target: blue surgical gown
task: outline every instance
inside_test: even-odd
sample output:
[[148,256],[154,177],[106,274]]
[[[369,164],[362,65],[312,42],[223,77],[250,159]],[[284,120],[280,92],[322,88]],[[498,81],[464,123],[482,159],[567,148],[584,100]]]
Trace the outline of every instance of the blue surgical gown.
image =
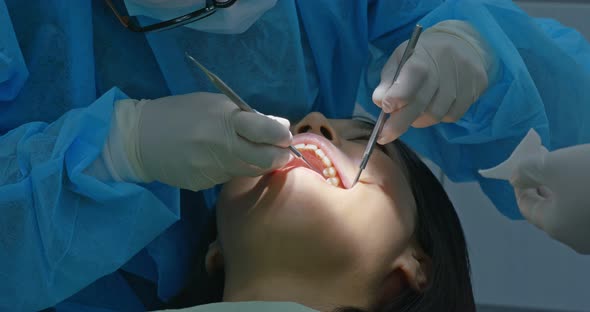
[[114,182],[101,164],[100,152],[108,132],[114,102],[123,98],[152,98],[197,91],[215,91],[204,76],[193,75],[183,58],[186,50],[215,72],[259,111],[296,120],[311,111],[320,111],[332,118],[347,118],[354,113],[356,103],[373,114],[377,112],[369,97],[377,84],[380,70],[390,53],[408,37],[417,21],[427,27],[448,18],[472,22],[492,47],[500,68],[487,91],[458,123],[411,130],[402,138],[413,148],[438,164],[455,181],[479,180],[482,188],[502,213],[512,218],[520,218],[509,184],[481,179],[475,170],[495,165],[505,159],[530,128],[536,128],[550,149],[590,142],[590,132],[584,122],[590,120],[590,47],[578,33],[550,20],[531,19],[509,1],[375,0],[343,1],[281,0],[246,32],[238,35],[214,35],[183,28],[145,35],[131,33],[122,27],[102,1],[76,0],[0,0],[0,310],[29,311],[54,306],[57,311],[130,311],[159,308],[159,303],[173,297],[187,283],[187,273],[194,265],[194,250],[214,196],[186,192],[181,199],[178,190],[158,183],[148,185]]

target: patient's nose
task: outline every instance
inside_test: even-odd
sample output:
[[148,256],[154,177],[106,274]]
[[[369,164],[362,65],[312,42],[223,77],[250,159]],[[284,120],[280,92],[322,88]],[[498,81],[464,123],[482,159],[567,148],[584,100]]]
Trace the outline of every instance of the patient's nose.
[[322,114],[317,112],[314,112],[309,114],[294,126],[294,130],[292,131],[296,134],[299,134],[308,132],[316,134],[324,137],[330,141],[336,146],[340,145],[340,139],[334,129],[330,124],[329,120]]

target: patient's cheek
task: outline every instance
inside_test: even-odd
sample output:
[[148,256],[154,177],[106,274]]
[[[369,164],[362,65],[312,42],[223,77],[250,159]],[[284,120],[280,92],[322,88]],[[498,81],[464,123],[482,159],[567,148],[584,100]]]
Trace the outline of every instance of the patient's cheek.
[[261,196],[261,191],[257,189],[254,179],[242,178],[237,178],[225,184],[220,192],[216,207],[218,215],[223,218],[224,222],[228,222],[235,218],[239,218],[243,212],[251,207],[253,207]]

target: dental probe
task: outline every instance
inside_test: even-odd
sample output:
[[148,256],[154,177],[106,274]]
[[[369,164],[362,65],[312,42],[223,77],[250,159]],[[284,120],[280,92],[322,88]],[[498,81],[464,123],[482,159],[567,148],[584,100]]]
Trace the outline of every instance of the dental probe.
[[[369,159],[375,147],[376,142],[378,136],[381,132],[385,122],[386,113],[382,110],[381,110],[380,114],[371,134],[371,135],[359,166],[359,170],[351,186],[351,188],[357,183],[364,169],[365,169]],[[404,52],[399,65],[394,76],[392,84],[395,83],[400,73],[403,66],[412,54],[423,29],[421,25],[416,25],[409,41]]]
[[[208,78],[215,86],[215,87],[225,95],[243,111],[256,113],[262,115],[263,115],[254,109],[250,106],[240,97],[216,75],[211,72],[202,65],[199,62],[186,52],[184,56],[205,73]],[[297,157],[303,160],[310,168],[319,173],[322,174],[320,170],[314,166],[305,158],[301,152],[297,150],[294,146],[290,145],[288,147],[291,152]]]

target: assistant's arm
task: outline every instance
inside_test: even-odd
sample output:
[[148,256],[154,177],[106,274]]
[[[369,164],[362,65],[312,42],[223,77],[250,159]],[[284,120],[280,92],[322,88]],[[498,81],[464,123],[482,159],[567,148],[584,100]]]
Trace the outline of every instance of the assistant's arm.
[[101,154],[110,128],[114,102],[127,97],[117,89],[112,89],[86,108],[71,110],[53,123],[34,122],[23,125],[0,137],[0,294],[0,310],[36,310],[56,304],[99,278],[116,270],[135,254],[179,218],[179,201],[178,190],[158,183],[144,185],[114,181],[106,167],[102,166]]
[[[408,26],[403,29],[407,34],[416,22],[427,28],[446,20],[458,20],[469,23],[486,42],[495,61],[495,72],[489,79],[489,86],[457,123],[439,124],[423,129],[410,128],[401,138],[416,150],[436,162],[453,181],[478,181],[484,191],[502,213],[511,218],[522,218],[517,206],[512,188],[508,183],[485,179],[477,174],[477,169],[491,167],[505,160],[531,128],[535,128],[550,149],[590,142],[590,132],[587,125],[590,118],[590,106],[583,104],[590,102],[590,91],[586,86],[590,85],[590,60],[586,57],[590,52],[590,44],[578,33],[552,21],[531,18],[510,1],[486,0],[471,1],[447,1],[441,4],[426,1],[413,5],[408,1],[405,7],[412,8],[406,12],[415,12],[414,19],[408,18]],[[384,64],[391,53],[397,46],[399,39],[384,26],[371,43],[375,49],[373,64]],[[379,82],[380,66],[374,65],[367,73],[366,93],[371,92]],[[380,25],[387,25],[386,15],[381,14]]]

